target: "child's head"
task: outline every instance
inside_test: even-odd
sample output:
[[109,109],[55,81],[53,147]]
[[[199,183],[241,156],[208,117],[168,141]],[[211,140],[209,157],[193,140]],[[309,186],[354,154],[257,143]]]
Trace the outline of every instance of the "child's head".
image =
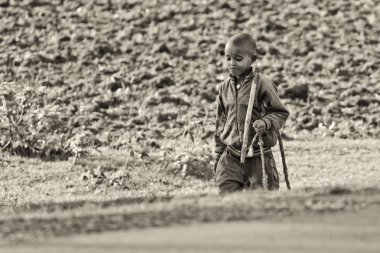
[[231,75],[235,76],[239,76],[246,72],[256,60],[256,44],[252,36],[246,33],[240,33],[231,37],[227,42],[225,48],[225,57],[228,69]]

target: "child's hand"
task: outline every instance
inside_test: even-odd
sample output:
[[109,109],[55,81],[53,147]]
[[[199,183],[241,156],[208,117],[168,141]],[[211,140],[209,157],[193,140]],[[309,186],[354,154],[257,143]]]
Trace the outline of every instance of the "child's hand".
[[258,134],[262,134],[266,132],[267,128],[266,130],[266,123],[262,120],[258,119],[260,120],[256,120],[253,124],[253,127]]

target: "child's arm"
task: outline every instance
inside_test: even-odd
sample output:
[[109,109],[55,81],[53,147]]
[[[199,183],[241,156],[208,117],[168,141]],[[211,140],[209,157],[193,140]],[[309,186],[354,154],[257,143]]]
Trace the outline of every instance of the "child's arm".
[[216,164],[224,151],[226,147],[226,146],[220,139],[220,135],[223,130],[226,119],[225,113],[225,109],[221,95],[221,89],[219,90],[219,94],[217,97],[217,103],[216,120],[214,136],[215,142],[215,148],[214,150],[215,154],[215,158]]
[[259,81],[261,84],[261,88],[260,97],[262,102],[261,104],[265,113],[262,119],[266,125],[267,130],[273,129],[271,130],[277,131],[284,126],[286,120],[289,116],[289,112],[282,103],[279,97],[277,89],[273,83],[268,79],[266,77],[260,76],[261,77]]

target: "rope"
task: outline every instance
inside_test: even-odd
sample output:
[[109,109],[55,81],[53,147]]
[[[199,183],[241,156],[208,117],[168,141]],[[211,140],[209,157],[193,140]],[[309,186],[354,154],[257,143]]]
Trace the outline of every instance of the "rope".
[[[253,143],[257,142],[257,138],[258,140],[258,144],[260,148],[260,154],[262,166],[262,176],[263,190],[267,190],[268,188],[267,182],[268,178],[267,173],[266,175],[265,165],[264,146],[264,142],[261,134],[257,133],[256,134],[253,139],[252,142],[251,147],[253,144]],[[253,185],[254,181],[252,177],[249,178],[250,184],[251,191],[253,189]]]
[[261,157],[262,167],[262,176],[263,190],[267,190],[268,188],[267,182],[268,178],[268,177],[265,170],[265,163],[264,148],[264,144],[263,139],[261,133],[259,136],[259,140],[258,145],[259,143]]

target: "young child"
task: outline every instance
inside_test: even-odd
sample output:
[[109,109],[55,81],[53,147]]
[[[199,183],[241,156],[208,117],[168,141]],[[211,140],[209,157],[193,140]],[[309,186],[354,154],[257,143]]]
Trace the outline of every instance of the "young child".
[[[222,84],[219,90],[217,110],[217,115],[215,135],[215,151],[216,155],[215,159],[214,170],[218,186],[221,193],[230,192],[241,190],[249,186],[255,189],[263,187],[262,176],[262,165],[259,146],[256,142],[253,146],[253,154],[246,157],[245,162],[241,164],[240,160],[243,138],[245,121],[250,95],[251,87],[256,87],[256,94],[252,111],[247,113],[252,113],[248,139],[248,144],[250,145],[256,133],[262,134],[264,143],[265,169],[268,181],[267,184],[269,190],[279,190],[279,178],[271,148],[277,143],[277,135],[278,131],[284,124],[289,115],[288,111],[281,102],[277,93],[277,89],[271,80],[251,67],[256,60],[256,44],[253,38],[247,33],[240,33],[230,38],[225,45],[225,59],[229,72],[229,76]],[[256,74],[257,76],[257,86],[253,81]]]

